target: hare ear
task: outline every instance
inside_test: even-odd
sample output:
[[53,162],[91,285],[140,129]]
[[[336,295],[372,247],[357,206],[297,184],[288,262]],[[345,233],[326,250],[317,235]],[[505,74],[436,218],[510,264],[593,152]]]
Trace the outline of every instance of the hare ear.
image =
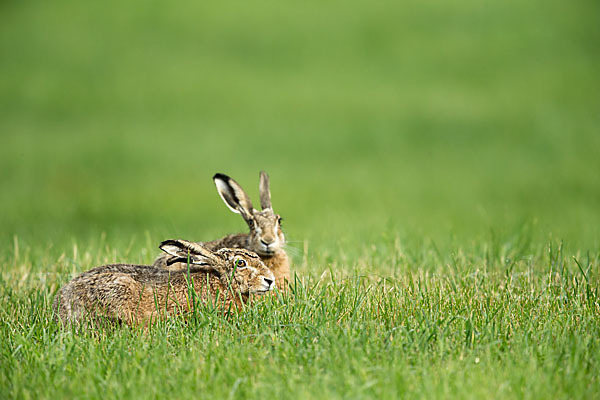
[[195,243],[184,240],[166,240],[160,244],[159,248],[168,254],[172,256],[167,262],[167,266],[178,262],[188,263],[188,260],[190,264],[211,266],[218,263],[219,259],[208,250],[202,246]]
[[218,192],[225,203],[234,213],[239,213],[247,220],[251,219],[252,215],[253,207],[252,203],[249,197],[239,184],[231,178],[225,174],[217,173],[213,178]]
[[271,201],[270,184],[270,180],[269,175],[264,171],[260,171],[260,180],[259,189],[261,206],[262,210],[272,209]]

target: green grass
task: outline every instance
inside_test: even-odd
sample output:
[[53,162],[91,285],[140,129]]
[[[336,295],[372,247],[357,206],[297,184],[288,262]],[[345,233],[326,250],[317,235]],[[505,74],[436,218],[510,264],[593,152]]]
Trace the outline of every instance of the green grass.
[[[600,394],[600,298],[600,52],[599,6],[596,1],[505,1],[305,2],[229,2],[217,4],[108,1],[99,6],[68,0],[49,3],[36,1],[0,3],[0,380],[0,398],[149,398],[178,397],[253,398],[271,395],[286,398],[595,398]],[[133,329],[75,334],[52,322],[51,305],[56,291],[74,275],[101,264],[116,262],[149,263],[157,256],[159,242],[168,238],[208,240],[245,229],[243,222],[223,205],[210,179],[216,171],[231,174],[257,200],[259,170],[271,173],[274,210],[282,214],[296,278],[290,296],[264,300],[227,319],[207,310],[190,321],[165,321],[146,333]]]
[[[159,324],[145,333],[137,329],[121,328],[109,333],[93,331],[78,334],[60,329],[51,317],[50,304],[54,288],[47,274],[33,274],[16,282],[2,280],[2,372],[1,381],[2,397],[135,397],[261,397],[268,393],[278,398],[391,397],[526,398],[592,398],[598,393],[599,341],[599,253],[574,259],[565,254],[562,247],[540,248],[524,257],[518,248],[505,243],[496,253],[491,249],[474,249],[454,255],[441,270],[432,269],[439,263],[434,247],[425,248],[427,254],[407,255],[398,242],[367,253],[355,261],[353,275],[340,277],[338,262],[331,265],[334,274],[296,280],[288,297],[265,298],[228,319],[208,308],[189,321],[171,320]],[[366,273],[387,270],[383,265],[397,269],[391,278]],[[325,257],[315,256],[314,265],[328,265]],[[15,259],[14,271],[27,274]],[[59,261],[48,273],[62,270]]]

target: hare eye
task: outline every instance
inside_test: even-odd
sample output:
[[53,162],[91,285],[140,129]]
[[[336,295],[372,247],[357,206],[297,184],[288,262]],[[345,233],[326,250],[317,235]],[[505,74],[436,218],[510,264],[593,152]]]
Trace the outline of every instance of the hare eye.
[[239,259],[235,261],[235,266],[238,268],[242,268],[246,266],[246,261],[242,259]]
[[281,227],[283,219],[282,217],[279,217],[278,222]]

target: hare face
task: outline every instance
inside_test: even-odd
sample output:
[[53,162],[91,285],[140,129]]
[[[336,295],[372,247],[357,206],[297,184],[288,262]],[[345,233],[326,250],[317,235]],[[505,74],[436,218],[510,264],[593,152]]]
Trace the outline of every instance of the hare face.
[[226,258],[228,273],[235,281],[239,288],[241,294],[261,294],[266,292],[275,288],[275,278],[272,272],[266,266],[257,255],[246,250],[240,249],[225,249],[217,251]]
[[281,228],[281,217],[273,212],[272,210],[263,210],[265,211],[253,213],[253,225],[251,229],[250,241],[253,249],[257,250],[257,253],[262,256],[271,256],[280,249],[285,243],[285,238]]

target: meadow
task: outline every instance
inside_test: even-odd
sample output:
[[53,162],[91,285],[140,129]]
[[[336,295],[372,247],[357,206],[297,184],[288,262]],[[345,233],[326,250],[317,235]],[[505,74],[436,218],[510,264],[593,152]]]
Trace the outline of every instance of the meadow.
[[[222,2],[218,4],[116,1],[93,4],[64,0],[52,3],[33,1],[0,3],[0,398],[7,398],[312,398],[594,398],[600,395],[600,52],[599,4],[594,1],[506,1],[304,2]],[[145,333],[137,328],[79,332],[63,329],[53,320],[51,306],[56,291],[77,274],[98,265],[115,262],[152,263],[164,238],[207,240],[247,229],[243,221],[224,206],[210,178],[218,171],[234,177],[258,203],[258,171],[270,172],[274,210],[282,215],[295,277],[288,293],[261,299],[228,319],[208,306],[189,320],[164,320]]]

